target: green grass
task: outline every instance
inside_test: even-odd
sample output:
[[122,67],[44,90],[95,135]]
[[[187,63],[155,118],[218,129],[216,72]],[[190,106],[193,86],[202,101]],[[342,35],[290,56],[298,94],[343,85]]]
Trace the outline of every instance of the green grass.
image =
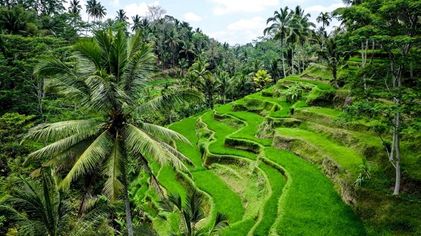
[[233,191],[239,195],[242,200],[242,203],[245,209],[245,212],[243,218],[252,218],[258,215],[260,206],[264,203],[264,200],[267,189],[265,182],[266,180],[260,168],[255,168],[254,163],[247,163],[246,165],[224,164],[216,164],[212,165],[211,171],[222,179]]
[[288,183],[280,203],[280,216],[277,221],[275,226],[272,230],[281,235],[364,235],[365,234],[363,225],[353,212],[350,207],[343,203],[341,199],[335,190],[332,183],[325,177],[317,167],[308,163],[302,159],[286,151],[283,151],[268,147],[265,151],[267,158],[280,165],[287,171],[288,179]]
[[184,135],[193,145],[182,143],[177,143],[178,150],[191,159],[195,166],[191,171],[194,182],[198,188],[208,193],[212,198],[215,208],[214,213],[219,212],[227,216],[230,222],[234,222],[238,221],[242,218],[244,211],[240,197],[236,194],[217,176],[210,171],[201,168],[202,164],[200,153],[195,144],[197,143],[198,139],[194,133],[195,128],[196,118],[188,118],[171,125],[170,128]]
[[312,113],[319,114],[326,116],[328,116],[334,118],[338,117],[341,113],[341,111],[335,109],[323,107],[308,107],[301,109],[301,110]]
[[244,123],[243,127],[231,133],[228,137],[242,139],[247,139],[260,144],[265,145],[270,145],[272,140],[268,139],[261,139],[256,137],[257,129],[262,122],[264,121],[264,117],[252,112],[242,111],[238,111],[236,112],[232,111],[231,106],[227,105],[216,108],[216,112],[223,114],[227,114],[235,118]]
[[198,140],[198,139],[195,133],[196,122],[197,118],[195,117],[190,117],[178,122],[172,124],[169,128],[178,132],[184,135],[190,142],[190,144],[186,143],[180,143],[182,142],[177,143],[177,149],[192,161],[195,167],[198,168],[202,167],[202,161],[201,156],[196,147]]
[[271,194],[267,200],[264,206],[262,213],[262,218],[255,229],[252,235],[262,235],[260,236],[268,235],[270,230],[272,226],[275,222],[278,214],[278,207],[279,199],[281,195],[286,182],[285,176],[284,176],[276,169],[262,162],[259,166],[266,174],[269,181],[269,184],[271,188]]
[[236,223],[224,229],[219,233],[224,236],[243,236],[248,234],[248,233],[255,223],[255,220],[253,219],[246,219],[246,220]]
[[[363,157],[359,153],[352,149],[340,145],[324,137],[319,134],[297,128],[279,128],[275,131],[283,136],[285,136],[303,140],[308,143],[314,146],[329,157],[339,164],[343,168],[353,171],[357,170],[359,165],[362,163]],[[324,155],[319,157],[313,156],[309,158],[323,158]]]
[[324,80],[332,80],[333,78],[332,74],[328,69],[326,66],[318,64],[314,64],[310,66],[302,73],[302,76],[307,76],[315,79]]
[[329,90],[333,89],[332,85],[331,85],[327,82],[319,80],[305,79],[298,76],[289,76],[284,79],[279,81],[278,83],[283,83],[283,81],[301,82],[304,83],[310,84],[318,87],[319,89],[324,90]]
[[244,214],[244,209],[242,205],[241,198],[226,185],[219,177],[215,175],[210,171],[204,170],[200,171],[192,172],[193,180],[198,188],[208,193],[212,198],[215,205],[215,211],[223,214],[227,217],[229,222],[233,223],[241,220]]
[[233,155],[241,157],[245,157],[249,159],[256,159],[256,156],[252,153],[245,151],[232,148],[225,146],[224,140],[227,136],[236,131],[236,129],[222,122],[216,121],[213,117],[213,112],[207,112],[201,117],[203,121],[207,124],[209,129],[215,132],[214,137],[215,140],[209,144],[209,151],[214,154],[225,155]]

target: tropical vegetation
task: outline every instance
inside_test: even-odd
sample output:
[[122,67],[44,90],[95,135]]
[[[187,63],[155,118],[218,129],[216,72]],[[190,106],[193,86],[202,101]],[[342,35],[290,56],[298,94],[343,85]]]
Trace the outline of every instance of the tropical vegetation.
[[[394,235],[417,235],[421,234],[421,181],[421,102],[420,32],[421,3],[416,0],[370,0],[344,1],[344,7],[312,16],[301,7],[289,8],[282,4],[267,18],[266,27],[255,41],[242,45],[232,45],[212,39],[200,29],[169,15],[158,5],[148,6],[147,14],[130,15],[122,9],[111,14],[99,0],[77,1],[48,0],[0,1],[0,235]],[[86,9],[87,19],[81,17]]]

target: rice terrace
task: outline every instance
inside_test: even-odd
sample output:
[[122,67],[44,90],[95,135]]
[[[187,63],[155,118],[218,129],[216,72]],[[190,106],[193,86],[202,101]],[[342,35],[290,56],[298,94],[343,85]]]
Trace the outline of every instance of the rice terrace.
[[154,1],[42,0],[0,1],[0,235],[46,235],[50,236],[73,235],[224,235],[228,236],[265,235],[421,235],[421,2],[417,0],[347,0],[305,1],[261,0]]

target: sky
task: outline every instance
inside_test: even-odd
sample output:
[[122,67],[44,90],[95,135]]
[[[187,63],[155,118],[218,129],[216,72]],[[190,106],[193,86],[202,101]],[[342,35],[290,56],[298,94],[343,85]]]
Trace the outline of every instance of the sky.
[[[226,42],[232,45],[249,43],[263,35],[263,31],[266,26],[266,18],[273,16],[274,11],[287,6],[294,9],[296,5],[300,5],[306,12],[311,14],[311,20],[316,24],[316,18],[320,12],[331,11],[344,5],[341,0],[99,0],[107,8],[107,18],[115,18],[117,10],[123,9],[129,17],[136,15],[145,16],[147,12],[148,5],[159,5],[165,10],[167,15],[173,16],[180,20],[188,22],[194,28],[200,27],[203,32],[221,42]],[[82,18],[87,19],[85,8],[86,0],[80,0],[83,7],[83,11]]]

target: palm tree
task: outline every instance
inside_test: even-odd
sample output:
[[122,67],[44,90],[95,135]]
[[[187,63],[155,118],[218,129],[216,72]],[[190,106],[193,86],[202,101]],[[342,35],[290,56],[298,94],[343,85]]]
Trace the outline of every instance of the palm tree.
[[141,17],[137,14],[134,16],[132,16],[133,26],[131,28],[133,32],[138,30],[142,28],[142,21]]
[[82,8],[80,4],[79,0],[71,0],[70,3],[70,5],[68,11],[71,15],[75,16],[79,16],[80,14],[81,8]]
[[[193,189],[188,195],[185,204],[179,195],[171,195],[168,197],[169,203],[170,201],[180,213],[185,227],[185,231],[181,234],[188,236],[201,236],[210,235],[214,233],[229,225],[226,217],[222,213],[217,212],[215,220],[211,228],[206,228],[196,229],[196,224],[205,217],[202,209],[203,199],[203,194],[200,194],[197,190]],[[167,210],[172,210],[171,207]]]
[[304,63],[301,59],[297,54],[303,50],[304,45],[312,35],[312,30],[310,29],[315,27],[314,23],[310,22],[309,17],[310,19],[310,14],[305,14],[303,9],[299,6],[297,6],[292,13],[293,15],[293,19],[291,22],[291,35],[290,39],[292,47],[291,48],[292,52],[291,64],[293,72],[297,66],[298,72],[301,72],[301,68],[304,67]]
[[95,15],[94,15],[96,19],[100,19],[100,20],[106,16],[106,9],[99,1],[96,5],[95,10]]
[[102,19],[106,14],[106,10],[104,6],[99,2],[96,0],[88,0],[86,6],[86,12],[89,14],[87,15],[96,19]]
[[119,21],[124,22],[122,23],[127,23],[128,17],[126,16],[126,12],[122,9],[119,10],[115,13],[117,13],[116,20]]
[[340,88],[339,87],[337,79],[337,72],[340,66],[344,64],[347,60],[349,56],[350,56],[348,52],[339,49],[335,35],[331,35],[330,37],[321,39],[319,40],[323,40],[323,44],[321,43],[323,46],[319,52],[319,54],[327,63],[328,67],[332,73],[333,79],[332,83],[336,88]]
[[[110,227],[106,224],[102,225],[102,221],[107,221],[106,217],[110,211],[109,207],[105,205],[105,201],[97,200],[91,201],[86,210],[86,214],[78,219],[72,219],[71,206],[65,198],[65,194],[60,191],[55,175],[51,168],[40,168],[41,179],[38,181],[21,178],[12,190],[10,195],[5,198],[0,204],[0,216],[4,216],[17,226],[19,235],[46,235],[50,236],[61,235],[85,235],[89,233],[95,234],[102,230],[110,232]],[[77,226],[70,229],[70,233],[67,231],[75,221]]]
[[0,26],[4,31],[4,33],[15,34],[23,34],[25,35],[29,33],[28,28],[28,23],[31,23],[35,21],[34,16],[32,11],[25,10],[22,6],[15,6],[17,7],[5,8],[0,9]]
[[89,17],[94,17],[95,13],[94,14],[95,10],[94,10],[97,4],[97,1],[95,0],[88,0],[86,4],[86,12],[88,15],[88,23],[89,21]]
[[322,23],[322,28],[325,29],[325,27],[330,25],[330,22],[332,18],[331,17],[330,13],[328,12],[321,12],[319,16],[316,19],[316,20],[318,23]]
[[230,78],[228,73],[224,71],[223,71],[218,74],[218,78],[220,83],[219,88],[220,95],[222,100],[222,104],[225,104],[227,99],[227,95],[230,89],[231,84],[230,83]]
[[19,232],[25,235],[45,235],[54,236],[58,235],[63,226],[65,226],[65,219],[69,209],[66,209],[66,205],[62,203],[62,198],[59,189],[50,169],[44,169],[40,172],[42,173],[41,183],[33,181],[29,181],[22,178],[16,187],[6,199],[0,207],[0,215],[6,215],[9,219],[17,224]]
[[64,188],[68,188],[74,180],[93,172],[101,173],[106,179],[103,189],[104,194],[112,201],[119,199],[124,199],[126,216],[126,225],[129,236],[133,235],[133,230],[130,205],[128,194],[128,185],[129,181],[127,171],[129,160],[137,160],[142,166],[144,171],[150,173],[149,162],[154,161],[163,165],[169,163],[178,170],[188,170],[181,160],[190,161],[169,144],[175,141],[188,142],[182,135],[163,127],[148,123],[136,118],[134,110],[151,104],[138,104],[142,99],[145,83],[150,77],[154,67],[155,59],[150,46],[142,41],[139,32],[130,38],[121,30],[114,32],[109,29],[95,32],[93,40],[81,40],[74,47],[77,64],[74,68],[56,59],[49,59],[41,63],[34,72],[38,75],[59,75],[60,80],[56,82],[68,96],[74,95],[88,112],[87,117],[91,114],[98,114],[84,120],[72,120],[40,125],[30,130],[27,137],[39,140],[52,141],[52,143],[30,154],[31,158],[48,157],[52,158],[47,164],[66,171],[66,175],[59,185]]
[[213,98],[218,89],[219,82],[216,78],[212,76],[211,72],[207,69],[209,65],[204,59],[199,58],[191,67],[189,70],[189,74],[188,78],[193,79],[193,84],[199,91],[203,93],[206,99],[206,104],[209,108],[213,109],[214,102]]
[[283,76],[286,77],[285,57],[284,52],[287,46],[287,41],[292,34],[291,23],[292,19],[293,21],[293,16],[290,11],[288,7],[279,9],[281,11],[275,11],[274,16],[267,19],[267,24],[271,23],[271,25],[264,29],[264,35],[270,35],[274,37],[274,39],[280,40],[282,48],[281,52],[281,56],[283,72]]
[[171,52],[171,62],[172,66],[175,66],[176,57],[178,54],[177,52],[179,47],[180,41],[179,36],[176,31],[177,30],[171,30],[167,35],[167,37],[165,41],[165,44],[168,45],[169,48]]

